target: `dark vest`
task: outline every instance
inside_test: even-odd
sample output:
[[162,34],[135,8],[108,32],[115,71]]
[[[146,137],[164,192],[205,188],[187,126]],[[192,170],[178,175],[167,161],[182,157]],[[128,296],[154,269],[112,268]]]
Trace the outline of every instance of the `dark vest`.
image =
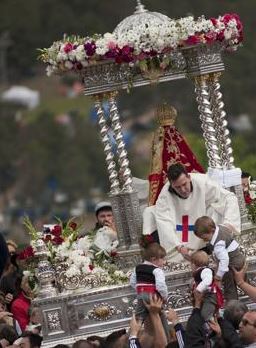
[[212,275],[214,279],[214,270],[209,267],[205,266],[206,267],[202,267],[198,269],[193,273],[193,277],[196,284],[197,286],[202,280],[201,275],[202,271],[206,268],[210,268],[211,272],[212,270]]
[[157,267],[153,265],[145,264],[140,264],[138,265],[137,265],[135,270],[136,274],[136,278],[137,284],[143,283],[150,284],[155,284],[155,277],[153,273],[153,272]]
[[[221,240],[223,240],[225,243],[225,249],[226,247],[227,249],[234,239],[229,229],[222,225],[219,225],[219,230],[218,235],[214,243],[214,245]],[[233,251],[229,252],[228,251],[229,259],[229,265],[232,266],[236,266],[237,263],[239,263],[240,264],[244,258],[241,252],[238,246],[238,248]],[[238,260],[242,260],[240,261],[238,262]],[[238,266],[241,267],[243,266]]]

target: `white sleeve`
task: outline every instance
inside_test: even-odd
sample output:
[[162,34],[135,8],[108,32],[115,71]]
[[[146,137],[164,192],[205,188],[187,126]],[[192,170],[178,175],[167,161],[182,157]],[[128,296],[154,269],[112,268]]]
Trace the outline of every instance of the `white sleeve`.
[[132,286],[135,290],[136,288],[137,281],[136,277],[136,273],[135,270],[134,270],[131,275],[130,278],[130,282],[131,288]]
[[213,278],[213,273],[211,269],[209,268],[205,268],[201,273],[201,277],[202,281],[197,285],[196,290],[202,293],[202,292],[206,291],[211,284],[212,284]]
[[229,256],[227,250],[226,251],[225,241],[221,240],[215,244],[214,249],[213,251],[215,256],[219,262],[218,268],[216,273],[216,277],[217,276],[222,278],[225,273],[229,271]]
[[157,228],[160,241],[160,244],[166,249],[167,253],[170,253],[178,246],[182,244],[176,234],[176,223],[174,213],[174,208],[170,206],[170,202],[168,201],[167,194],[169,192],[163,192],[159,197],[156,203],[155,213],[156,221]]
[[155,281],[156,289],[159,293],[164,301],[165,300],[166,300],[168,296],[168,291],[165,279],[165,275],[163,270],[159,268],[155,268],[157,269],[154,269],[153,273],[155,277]]
[[230,224],[234,227],[237,232],[240,232],[241,228],[241,223],[240,212],[237,198],[235,194],[221,187],[218,183],[214,181],[207,177],[205,190],[206,194],[206,209],[210,206],[220,215],[222,216],[221,224]]

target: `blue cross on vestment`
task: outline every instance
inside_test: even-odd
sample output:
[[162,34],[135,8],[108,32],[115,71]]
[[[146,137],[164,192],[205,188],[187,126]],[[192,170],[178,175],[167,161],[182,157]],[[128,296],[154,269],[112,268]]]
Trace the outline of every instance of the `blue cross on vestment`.
[[178,231],[182,231],[182,242],[188,242],[188,232],[190,231],[194,231],[194,225],[189,225],[188,222],[189,219],[188,215],[183,215],[182,218],[182,225],[177,224],[176,226],[176,230]]

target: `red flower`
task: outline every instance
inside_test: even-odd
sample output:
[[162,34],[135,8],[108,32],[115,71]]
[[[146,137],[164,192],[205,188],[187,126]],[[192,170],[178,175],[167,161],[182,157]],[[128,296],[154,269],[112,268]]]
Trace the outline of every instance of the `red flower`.
[[94,268],[95,267],[91,264],[88,266],[90,271],[92,271]]
[[186,41],[186,44],[191,45],[195,45],[199,43],[200,43],[200,37],[199,37],[196,35],[192,35],[191,37],[190,35]]
[[72,221],[69,223],[69,226],[74,232],[77,228],[77,223],[76,223]]
[[64,48],[64,52],[67,53],[68,53],[73,50],[73,44],[71,43],[67,43]]
[[59,236],[55,236],[53,240],[52,241],[53,244],[58,245],[62,244],[64,240],[63,238]]
[[56,224],[51,232],[51,234],[55,236],[55,237],[59,237],[61,235],[62,231],[62,230],[61,226],[57,225]]
[[215,18],[210,18],[211,21],[214,26],[218,25],[217,24],[217,19]]
[[34,252],[32,246],[29,246],[27,247],[22,251],[19,253],[18,258],[21,260],[25,260],[29,258],[34,256]]

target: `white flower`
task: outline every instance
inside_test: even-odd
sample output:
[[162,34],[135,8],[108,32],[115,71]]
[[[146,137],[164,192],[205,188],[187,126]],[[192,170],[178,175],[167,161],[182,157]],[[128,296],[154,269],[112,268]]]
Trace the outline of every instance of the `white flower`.
[[65,273],[67,277],[79,276],[81,273],[79,269],[76,265],[71,265],[67,271]]
[[71,70],[73,67],[73,63],[69,61],[66,61],[64,65],[68,70]]

